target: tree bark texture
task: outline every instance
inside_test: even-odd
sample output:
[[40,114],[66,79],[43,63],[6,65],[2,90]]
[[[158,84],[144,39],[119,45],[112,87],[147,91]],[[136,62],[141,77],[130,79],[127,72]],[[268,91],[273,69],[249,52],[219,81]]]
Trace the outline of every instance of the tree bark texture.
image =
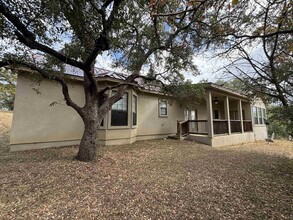
[[97,118],[91,117],[91,120],[84,120],[84,131],[80,144],[78,153],[76,157],[74,157],[78,160],[87,162],[90,161],[95,161],[97,157],[98,140],[99,128],[99,122]]
[[[83,120],[84,124],[84,132],[80,144],[78,153],[75,159],[82,161],[95,161],[97,157],[98,137],[100,127],[100,123],[102,118],[99,113],[98,98],[97,92],[96,90],[97,86],[96,82],[93,82],[93,79],[89,79],[89,77],[84,73],[84,86],[85,100],[85,104],[79,114]],[[94,68],[92,64],[91,74],[94,75]]]

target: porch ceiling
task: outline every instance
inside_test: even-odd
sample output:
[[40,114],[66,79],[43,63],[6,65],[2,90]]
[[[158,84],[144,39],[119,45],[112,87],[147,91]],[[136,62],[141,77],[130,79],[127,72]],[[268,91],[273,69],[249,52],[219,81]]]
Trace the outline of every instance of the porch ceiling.
[[244,97],[241,97],[233,96],[230,94],[225,93],[216,91],[211,91],[212,99],[213,102],[217,97],[217,99],[219,102],[223,102],[224,101],[226,96],[228,96],[230,101],[234,101],[232,100],[238,101],[240,99],[244,102],[250,103],[249,102],[246,98],[245,100]]

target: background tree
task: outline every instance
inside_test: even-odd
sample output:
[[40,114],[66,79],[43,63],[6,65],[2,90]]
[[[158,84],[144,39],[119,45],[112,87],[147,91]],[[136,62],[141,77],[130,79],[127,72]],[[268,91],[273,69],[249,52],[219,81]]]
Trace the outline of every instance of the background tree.
[[[292,104],[293,98],[292,92],[293,78],[293,2],[285,0],[277,1],[262,1],[250,0],[248,1],[239,1],[239,4],[234,5],[233,12],[238,17],[229,19],[230,30],[224,32],[225,42],[227,48],[221,55],[231,61],[230,64],[224,67],[225,71],[244,83],[250,91],[260,96],[268,96],[274,101],[278,100],[285,106]],[[247,10],[243,10],[243,7],[247,7]]]
[[[183,79],[180,70],[195,70],[191,62],[193,53],[204,44],[199,34],[189,30],[205,30],[205,14],[212,14],[218,11],[224,1],[195,1],[191,4],[187,1],[180,1],[180,6],[174,1],[154,1],[140,0],[136,1],[120,0],[39,0],[32,1],[3,0],[0,4],[0,36],[11,48],[2,47],[0,53],[0,67],[8,66],[13,67],[25,67],[37,73],[46,78],[58,81],[61,85],[66,104],[76,110],[84,122],[84,131],[76,159],[84,161],[90,161],[96,159],[97,142],[100,125],[102,120],[113,104],[121,98],[126,88],[134,83],[137,78],[142,78],[146,80],[160,80],[165,83],[170,81]],[[94,70],[95,62],[98,56],[106,53],[114,58],[116,64],[125,69],[128,74],[123,83],[111,86],[102,89],[96,80]],[[79,69],[83,72],[84,82],[85,106],[80,106],[72,101],[68,89],[66,75],[63,70],[66,64]],[[168,11],[181,11],[185,11],[173,17],[167,15]],[[111,97],[107,97],[107,90],[117,89],[117,93]],[[41,55],[43,59],[34,59],[37,53]]]
[[197,108],[204,100],[205,102],[205,92],[204,85],[206,85],[202,82],[195,84],[194,84],[190,81],[181,81],[177,82],[174,82],[163,87],[163,91],[167,94],[171,94],[172,95],[172,99],[177,101],[182,108],[189,110],[193,110]]
[[289,135],[293,136],[293,107],[292,105],[290,106],[270,106],[268,109],[268,119],[269,123],[268,130],[270,134],[275,133],[276,137],[279,138],[288,138],[288,134]]
[[15,93],[16,81],[16,75],[12,73],[12,72],[8,70],[3,69],[1,70],[0,71],[0,109],[5,110],[13,110],[14,104]]

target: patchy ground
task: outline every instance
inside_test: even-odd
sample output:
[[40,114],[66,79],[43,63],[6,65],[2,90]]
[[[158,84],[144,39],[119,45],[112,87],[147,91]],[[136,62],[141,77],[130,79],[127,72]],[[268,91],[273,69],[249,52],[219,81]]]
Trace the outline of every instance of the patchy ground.
[[71,160],[77,152],[76,147],[10,153],[7,145],[2,143],[0,150],[0,219],[172,219],[293,219],[293,176],[292,143],[281,141],[270,144],[262,142],[218,149],[185,141],[161,140],[140,142],[131,145],[102,147],[100,151],[101,157],[97,163],[85,163]]

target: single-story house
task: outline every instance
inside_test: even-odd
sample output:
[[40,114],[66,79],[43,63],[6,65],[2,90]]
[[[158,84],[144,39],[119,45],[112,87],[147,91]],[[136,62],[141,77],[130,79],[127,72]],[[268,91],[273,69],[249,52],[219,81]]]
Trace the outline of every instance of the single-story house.
[[[261,100],[251,103],[246,96],[223,87],[210,83],[205,86],[207,100],[192,111],[187,111],[175,101],[170,101],[170,97],[156,91],[137,86],[129,87],[121,99],[113,105],[111,111],[107,114],[102,123],[99,135],[99,144],[106,145],[129,144],[139,140],[144,140],[164,138],[176,134],[180,137],[185,136],[190,139],[213,146],[220,146],[263,140],[268,136],[265,123],[266,117],[265,106]],[[11,151],[15,151],[73,145],[79,144],[84,128],[82,120],[75,110],[65,104],[59,83],[51,80],[44,79],[37,83],[24,71],[19,71],[17,82],[14,112],[10,139]],[[84,103],[83,77],[76,74],[68,76],[69,92],[73,100],[82,107]],[[100,69],[97,75],[98,84],[105,86],[121,82],[122,78],[116,73]],[[109,91],[109,95],[116,91]]]

